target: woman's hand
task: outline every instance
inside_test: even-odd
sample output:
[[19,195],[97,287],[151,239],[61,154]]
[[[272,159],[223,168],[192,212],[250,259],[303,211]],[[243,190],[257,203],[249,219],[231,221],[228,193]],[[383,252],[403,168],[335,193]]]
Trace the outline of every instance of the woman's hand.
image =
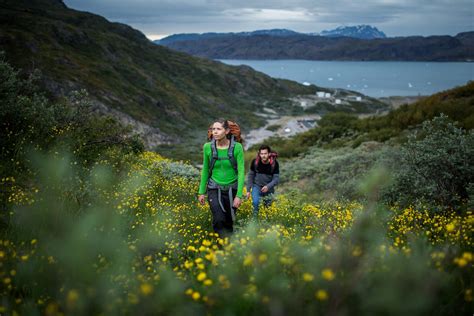
[[198,199],[201,205],[204,205],[205,203],[205,195],[203,194],[201,195],[200,196],[199,194]]
[[235,197],[233,203],[233,207],[235,208],[239,208],[242,202],[241,198],[237,197]]

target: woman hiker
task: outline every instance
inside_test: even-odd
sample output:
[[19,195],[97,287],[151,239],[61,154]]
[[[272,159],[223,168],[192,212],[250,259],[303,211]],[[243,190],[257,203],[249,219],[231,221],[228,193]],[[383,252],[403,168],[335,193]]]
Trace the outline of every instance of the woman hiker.
[[233,231],[233,223],[235,220],[235,213],[242,203],[242,197],[245,177],[243,144],[241,144],[240,129],[237,124],[227,120],[219,119],[214,122],[209,129],[208,136],[211,141],[204,144],[203,149],[203,167],[202,169],[198,200],[203,206],[205,203],[205,194],[207,191],[207,196],[212,214],[212,225],[215,232],[222,238],[229,236]]

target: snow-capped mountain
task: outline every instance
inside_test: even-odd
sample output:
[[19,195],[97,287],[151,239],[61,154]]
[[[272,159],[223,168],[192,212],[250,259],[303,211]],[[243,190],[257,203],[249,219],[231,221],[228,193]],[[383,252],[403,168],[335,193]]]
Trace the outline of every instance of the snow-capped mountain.
[[364,39],[386,38],[387,36],[376,28],[369,25],[359,25],[355,26],[340,26],[333,30],[325,30],[318,34],[322,36],[333,37],[350,37]]

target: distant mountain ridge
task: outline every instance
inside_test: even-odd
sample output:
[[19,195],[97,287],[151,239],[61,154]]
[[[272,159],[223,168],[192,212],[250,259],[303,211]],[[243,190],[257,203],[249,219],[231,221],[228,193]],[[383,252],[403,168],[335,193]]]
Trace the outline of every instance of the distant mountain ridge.
[[283,29],[272,29],[268,30],[260,30],[249,32],[243,32],[233,33],[235,32],[223,33],[211,32],[199,34],[201,33],[190,33],[174,34],[159,40],[154,41],[156,44],[165,45],[176,42],[183,41],[203,40],[204,39],[217,38],[229,36],[240,36],[245,37],[262,35],[275,36],[289,36],[303,34],[291,30]]
[[360,25],[356,26],[340,26],[333,30],[325,30],[318,34],[322,36],[335,37],[349,37],[363,39],[387,38],[385,34],[376,28],[369,25]]
[[[242,36],[233,34],[187,40],[175,41],[164,45],[175,50],[202,57],[213,59],[253,59],[257,60],[274,59],[332,60],[349,61],[474,61],[474,32],[466,32],[453,36],[433,36],[425,37],[419,36],[384,38],[364,39],[335,35],[331,31],[332,36],[327,36],[300,34],[284,36],[262,35]],[[356,29],[346,29],[346,31],[356,32]]]
[[250,32],[233,32],[223,33],[209,32],[200,34],[198,33],[188,33],[174,34],[159,40],[155,40],[154,42],[161,45],[167,45],[174,42],[190,40],[198,40],[230,36],[256,36],[260,35],[277,36],[288,37],[286,36],[309,35],[314,36],[343,37],[341,36],[367,39],[378,38],[386,38],[386,35],[375,27],[367,25],[358,25],[356,26],[342,26],[332,30],[325,30],[320,33],[303,33],[285,29],[278,29],[258,30]]

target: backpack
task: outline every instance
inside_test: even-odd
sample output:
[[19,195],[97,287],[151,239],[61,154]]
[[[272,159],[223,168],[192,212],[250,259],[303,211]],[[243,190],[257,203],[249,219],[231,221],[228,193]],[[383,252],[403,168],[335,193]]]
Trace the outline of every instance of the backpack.
[[[237,142],[243,143],[243,140],[241,136],[241,130],[239,125],[233,121],[227,120],[228,125],[230,130],[230,132],[234,137]],[[210,125],[208,129],[208,134],[207,132],[208,140],[212,140],[212,125]]]
[[[271,167],[271,172],[273,175],[276,166],[276,162],[278,155],[278,153],[273,151],[269,153],[269,159]],[[254,167],[256,172],[258,172],[258,165],[260,161],[260,156],[258,152],[255,160]]]
[[211,160],[209,166],[209,180],[211,177],[213,168],[217,160],[230,160],[234,170],[237,174],[237,162],[234,156],[235,143],[238,142],[242,143],[242,140],[240,126],[236,123],[232,121],[227,121],[228,123],[231,135],[230,142],[228,150],[228,157],[224,158],[219,158],[217,149],[216,140],[212,136],[212,124],[208,130],[208,138],[211,142],[211,151],[212,155]]

